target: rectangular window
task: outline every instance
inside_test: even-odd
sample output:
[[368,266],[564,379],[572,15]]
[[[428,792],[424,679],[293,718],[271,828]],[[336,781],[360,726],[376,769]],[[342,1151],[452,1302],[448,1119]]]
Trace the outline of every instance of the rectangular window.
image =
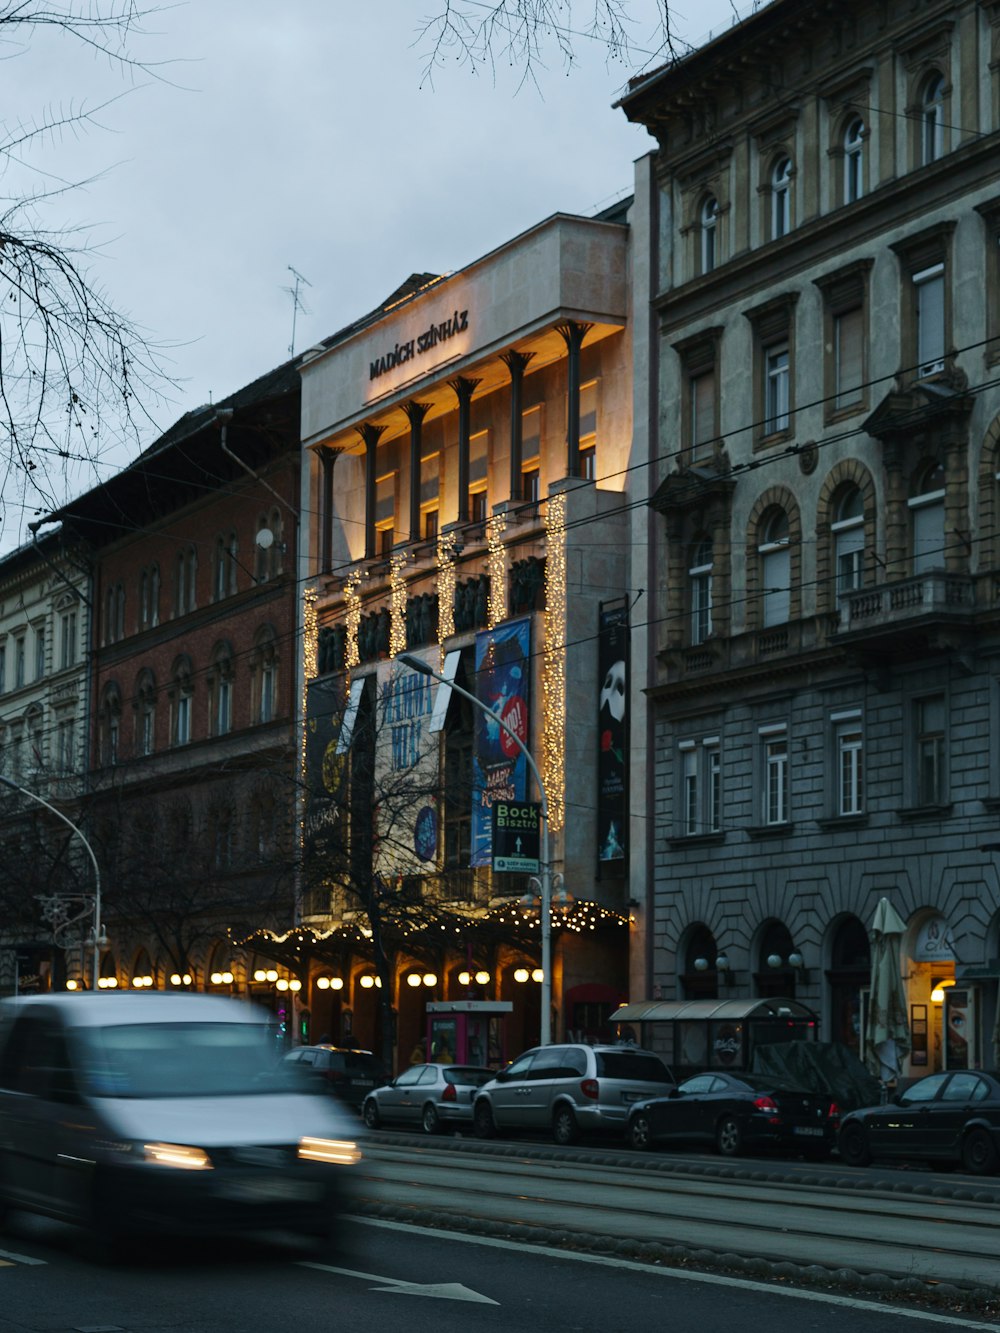
[[853,712],[834,715],[833,719],[835,739],[837,782],[836,813],[841,816],[859,815],[863,812],[864,790],[863,735],[860,712]]
[[76,656],[77,622],[77,611],[64,612],[61,618],[61,655],[60,662],[61,668],[65,669],[75,664]]
[[73,719],[62,719],[58,725],[57,746],[59,771],[64,774],[72,773],[75,765],[75,724]]
[[43,678],[45,671],[45,631],[43,627],[38,627],[35,632],[35,680]]
[[471,523],[484,524],[487,518],[487,492],[485,488],[470,492],[469,501],[469,514]]
[[540,496],[540,458],[542,427],[542,406],[536,406],[522,413],[522,499],[528,503],[538,503]]
[[0,694],[6,690],[6,645],[0,645]]
[[721,763],[718,737],[709,737],[699,741],[685,741],[680,744],[682,776],[681,805],[681,829],[683,836],[695,836],[718,833],[721,827]]
[[540,480],[538,463],[535,459],[532,464],[524,466],[522,474],[522,494],[524,502],[537,504],[540,497]]
[[915,737],[915,797],[917,806],[943,805],[946,799],[945,746],[945,727],[946,711],[944,695],[935,695],[916,700],[914,707]]
[[221,677],[218,682],[217,719],[217,735],[223,735],[228,734],[232,724],[231,714],[232,700],[232,683],[227,677]]
[[259,722],[270,722],[274,717],[275,698],[275,670],[273,664],[266,663],[261,667],[260,688],[260,699]]
[[24,686],[25,682],[26,660],[26,639],[22,636],[15,641],[15,658],[14,683],[16,689]]
[[769,435],[788,430],[790,419],[789,375],[790,369],[788,343],[781,343],[766,348],[764,354],[764,434]]
[[176,700],[176,722],[175,737],[177,746],[189,743],[191,738],[191,696],[181,693]]
[[379,553],[384,556],[391,554],[394,543],[396,473],[392,472],[376,480],[375,524],[376,530],[376,546]]
[[429,541],[437,539],[439,528],[439,511],[437,507],[426,509],[423,513],[423,539]]
[[838,313],[833,319],[834,331],[834,363],[835,407],[839,411],[863,402],[864,358],[864,312],[861,306]]
[[155,716],[152,706],[147,704],[143,708],[141,718],[140,751],[143,756],[147,756],[153,753],[154,745],[154,722]]
[[768,728],[761,731],[763,780],[763,823],[770,826],[787,823],[789,818],[788,753],[788,738],[784,728]]
[[945,293],[944,264],[939,263],[912,275],[915,303],[917,359],[918,375],[923,377],[943,370],[945,358]]
[[597,397],[598,385],[597,381],[592,381],[581,386],[579,405],[579,475],[589,480],[596,480],[597,405]]
[[791,611],[791,554],[787,542],[767,544],[760,548],[763,601],[762,625],[766,628],[788,623]]

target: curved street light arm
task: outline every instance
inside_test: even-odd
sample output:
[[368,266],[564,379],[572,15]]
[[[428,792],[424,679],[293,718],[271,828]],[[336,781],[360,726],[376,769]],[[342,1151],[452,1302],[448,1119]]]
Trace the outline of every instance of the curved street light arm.
[[447,685],[494,721],[517,746],[523,755],[532,774],[540,796],[542,833],[540,876],[541,896],[541,960],[542,974],[540,1044],[545,1046],[551,1042],[551,910],[552,880],[550,856],[550,841],[547,797],[538,767],[531,753],[516,731],[494,713],[474,694],[444,677],[413,654],[404,652],[397,655],[396,660],[411,669]]
[[91,845],[79,827],[64,814],[42,797],[0,774],[1,784],[40,804],[65,824],[81,841],[93,865],[95,890],[94,899],[93,949],[92,962],[92,988],[96,991],[100,965],[100,954],[102,927],[101,910],[101,883],[98,861]]

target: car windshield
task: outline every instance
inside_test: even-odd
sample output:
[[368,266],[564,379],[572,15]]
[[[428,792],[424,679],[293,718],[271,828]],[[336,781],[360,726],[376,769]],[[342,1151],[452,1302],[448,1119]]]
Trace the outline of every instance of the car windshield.
[[84,1090],[93,1096],[142,1099],[240,1095],[263,1092],[300,1090],[309,1083],[302,1072],[275,1060],[274,1037],[265,1026],[247,1023],[185,1023],[114,1025],[80,1029],[78,1071]]

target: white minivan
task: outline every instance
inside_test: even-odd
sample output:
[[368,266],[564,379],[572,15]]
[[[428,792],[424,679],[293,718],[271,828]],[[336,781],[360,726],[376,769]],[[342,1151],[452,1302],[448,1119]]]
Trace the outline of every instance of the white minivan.
[[275,1031],[267,1010],[232,999],[192,994],[108,993],[29,996],[0,1002],[0,1213],[19,1208],[82,1224],[102,1251],[126,1236],[164,1231],[191,1236],[277,1228],[330,1238],[349,1196],[353,1165],[361,1158],[345,1113],[277,1058]]

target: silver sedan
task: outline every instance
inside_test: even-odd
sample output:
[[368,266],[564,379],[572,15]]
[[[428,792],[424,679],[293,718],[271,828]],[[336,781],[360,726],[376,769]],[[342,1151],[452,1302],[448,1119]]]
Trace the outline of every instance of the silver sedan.
[[439,1133],[447,1124],[472,1126],[472,1099],[477,1089],[495,1076],[495,1069],[451,1064],[427,1063],[410,1066],[387,1085],[373,1090],[365,1098],[362,1109],[364,1119],[369,1128],[376,1129],[384,1123],[419,1125],[427,1135]]

